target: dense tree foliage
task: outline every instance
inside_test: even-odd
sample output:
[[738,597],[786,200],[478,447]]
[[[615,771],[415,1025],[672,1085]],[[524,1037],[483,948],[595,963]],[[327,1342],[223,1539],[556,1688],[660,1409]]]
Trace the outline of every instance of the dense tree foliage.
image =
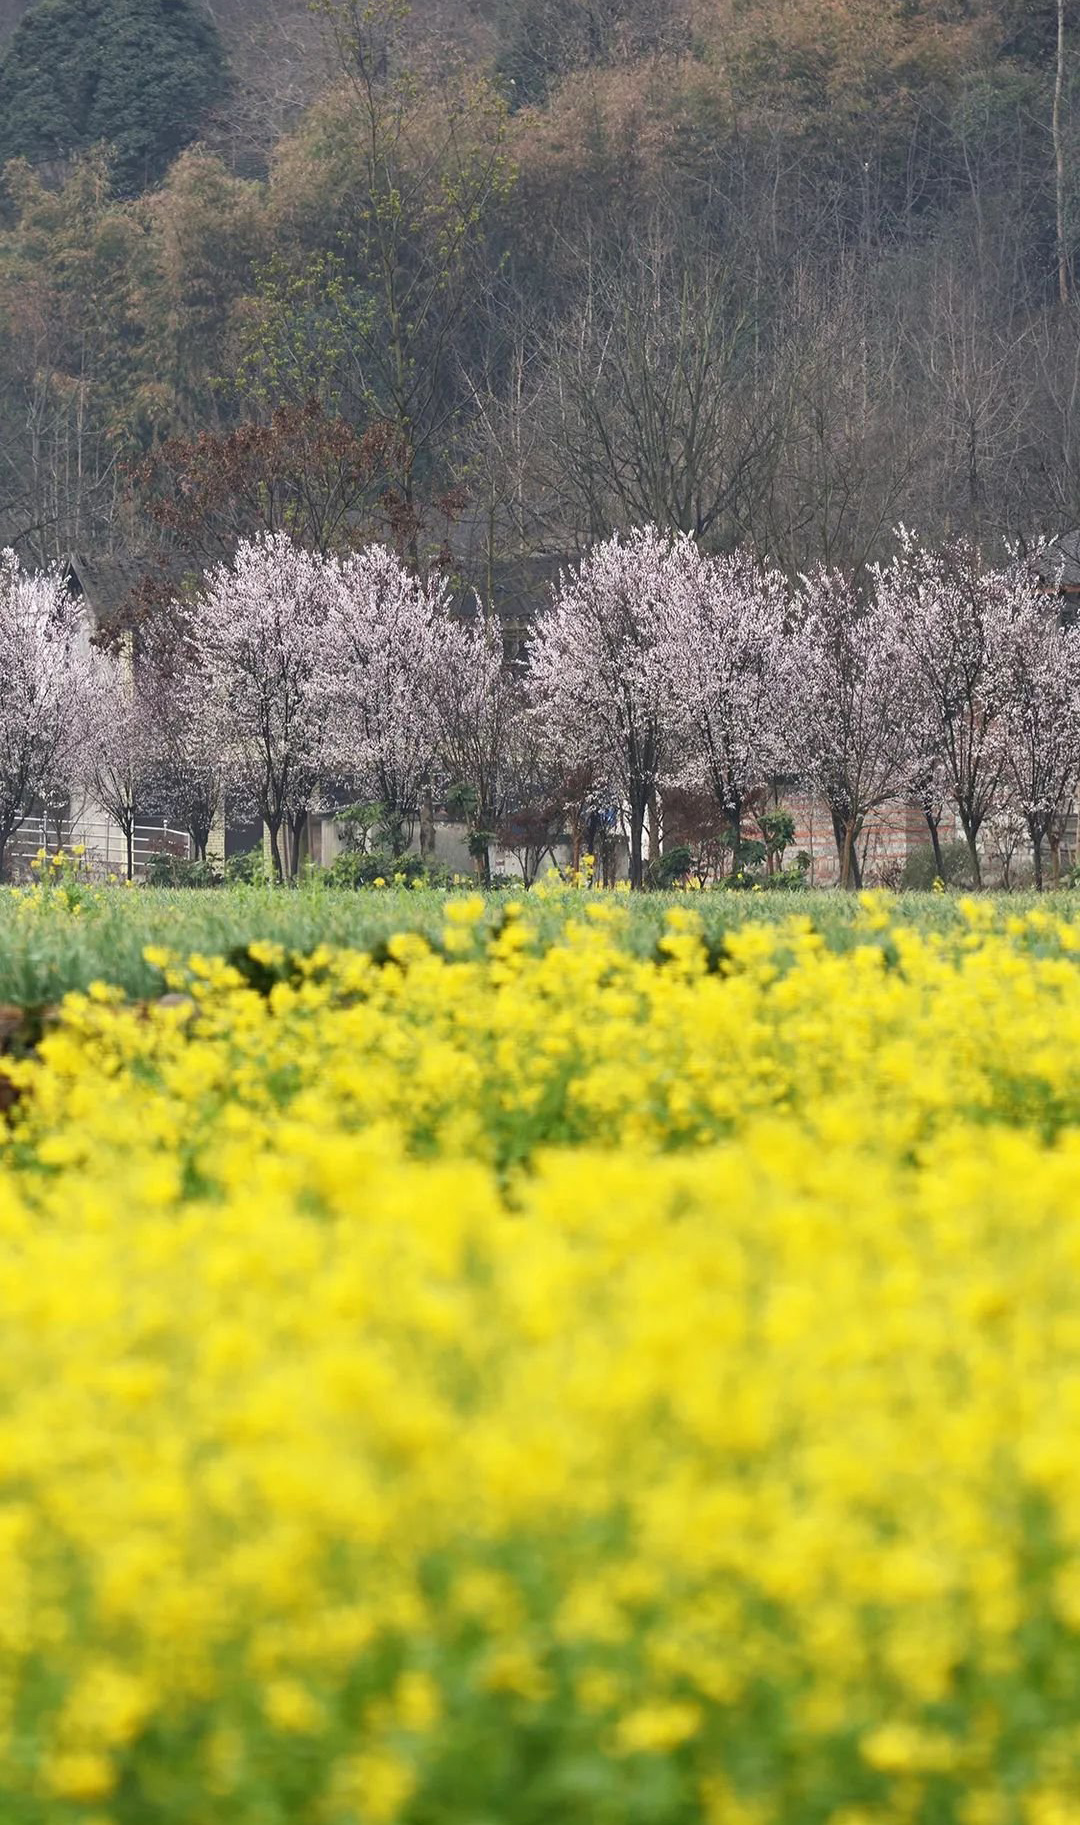
[[[146,550],[187,536],[154,509],[182,479],[182,452],[207,458],[261,450],[277,414],[320,411],[312,466],[340,548],[386,532],[420,569],[438,555],[490,592],[537,554],[573,556],[617,529],[648,521],[720,552],[746,546],[789,577],[822,563],[856,577],[893,550],[890,528],[907,519],[932,538],[1029,539],[1080,521],[1080,309],[1074,271],[1080,216],[1076,21],[1064,0],[1059,60],[1056,7],[1003,0],[875,0],[872,6],[753,0],[589,0],[509,0],[475,11],[324,0],[303,53],[279,59],[281,96],[262,105],[263,139],[251,136],[249,63],[205,142],[180,151],[154,188],[124,196],[104,153],[7,169],[0,239],[0,535],[40,563],[80,547]],[[280,521],[252,499],[248,469],[241,508],[217,501],[218,524],[246,536]],[[374,453],[354,492],[330,495],[336,449]],[[241,0],[220,11],[235,46],[255,12]],[[183,134],[201,130],[203,90]]]
[[224,51],[209,16],[186,0],[41,0],[21,20],[0,58],[0,158],[24,157],[35,163],[64,159],[104,142],[112,148],[114,178],[123,189],[138,189],[161,177],[169,163],[194,136],[208,109],[225,95]]

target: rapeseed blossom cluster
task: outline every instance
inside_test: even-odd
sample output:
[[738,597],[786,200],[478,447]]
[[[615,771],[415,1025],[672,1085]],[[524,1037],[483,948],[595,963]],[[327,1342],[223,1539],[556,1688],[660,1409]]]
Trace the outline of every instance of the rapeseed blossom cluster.
[[743,926],[710,946],[693,907],[676,909],[652,957],[623,943],[621,906],[598,897],[545,947],[524,907],[451,901],[441,943],[403,934],[371,953],[253,947],[231,959],[155,954],[163,998],[135,1006],[104,982],[67,1000],[30,1057],[3,1061],[15,1089],[0,1167],[0,1818],[30,1825],[689,1825],[1061,1825],[1080,1817],[1080,1268],[1080,922],[971,904],[957,929],[937,935],[891,924],[887,902],[868,897],[852,947],[830,951],[807,918]]

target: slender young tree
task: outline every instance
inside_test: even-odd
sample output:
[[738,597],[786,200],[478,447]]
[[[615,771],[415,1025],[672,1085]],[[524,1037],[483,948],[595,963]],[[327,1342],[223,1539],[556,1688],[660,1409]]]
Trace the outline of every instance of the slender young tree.
[[670,761],[670,715],[654,650],[661,606],[698,562],[695,544],[687,535],[667,535],[647,526],[596,545],[574,571],[564,574],[550,607],[538,623],[530,654],[530,694],[538,717],[568,765],[592,769],[599,783],[625,807],[629,834],[631,887],[643,886],[643,831],[649,802]]
[[748,794],[784,766],[792,713],[794,650],[786,632],[788,605],[785,581],[776,573],[762,572],[748,554],[709,559],[700,553],[679,567],[679,584],[662,598],[657,606],[654,659],[678,744],[685,752],[676,784],[683,787],[705,786],[714,796],[731,834],[731,872],[738,868],[740,830]]
[[500,846],[516,860],[525,888],[532,887],[546,859],[554,861],[556,843],[573,831],[575,802],[581,798],[580,784],[560,766],[558,758],[550,752],[535,717],[530,714],[526,697],[516,699],[506,742],[503,809],[495,832]]
[[798,606],[798,671],[801,682],[797,742],[805,777],[820,791],[830,811],[840,865],[840,885],[845,888],[860,885],[858,842],[867,816],[887,802],[904,797],[910,789],[912,692],[905,665],[901,628],[886,603],[875,598],[865,602],[843,576],[823,569],[802,580]]
[[490,883],[490,841],[503,808],[513,727],[516,721],[521,691],[504,664],[501,633],[498,624],[477,619],[447,622],[441,630],[439,661],[432,682],[432,703],[437,729],[439,763],[443,776],[457,795],[469,828],[470,846],[484,883]]
[[999,631],[1008,617],[1013,584],[1012,573],[984,571],[976,548],[967,540],[955,540],[933,551],[902,527],[899,553],[891,564],[875,573],[875,595],[880,608],[903,635],[902,664],[916,693],[916,713],[926,741],[940,765],[968,845],[975,884],[982,884],[978,833],[1000,795],[1004,754],[1000,738],[996,689],[996,656]]
[[947,796],[947,779],[935,722],[921,699],[917,683],[913,683],[913,710],[911,734],[910,795],[921,811],[928,830],[937,879],[944,880],[945,864],[941,841],[941,828]]
[[196,860],[205,860],[211,832],[222,807],[226,782],[228,732],[205,657],[196,653],[188,639],[172,635],[140,657],[139,686],[151,719],[153,747],[158,760],[160,809],[188,830]]
[[442,582],[421,580],[389,549],[375,545],[353,555],[340,569],[327,626],[322,687],[332,729],[331,744],[334,757],[361,797],[378,803],[392,848],[398,854],[405,846],[436,758],[438,738],[433,700],[449,618],[449,598]]
[[295,876],[299,858],[299,840],[310,805],[329,772],[329,700],[324,685],[331,608],[340,589],[341,569],[336,560],[299,550],[283,532],[240,544],[231,565],[214,568],[187,618],[187,634],[213,682],[213,713],[220,718],[229,770],[266,825],[276,879]]
[[88,682],[88,664],[81,613],[71,597],[59,567],[36,575],[23,569],[13,551],[0,552],[0,879],[4,873],[10,842],[37,803],[48,803],[67,795],[77,765]]
[[1080,787],[1080,628],[1062,626],[1055,602],[1036,589],[1028,576],[1016,573],[1011,617],[1000,633],[995,659],[995,697],[1000,706],[1000,730],[1006,779],[1014,802],[1022,814],[1032,849],[1036,889],[1043,889],[1043,844],[1050,840],[1056,885],[1060,829]]
[[134,879],[136,821],[140,811],[147,806],[160,782],[159,748],[152,702],[140,688],[125,655],[94,654],[83,722],[83,766],[85,780],[98,804],[119,827],[124,840],[126,879]]

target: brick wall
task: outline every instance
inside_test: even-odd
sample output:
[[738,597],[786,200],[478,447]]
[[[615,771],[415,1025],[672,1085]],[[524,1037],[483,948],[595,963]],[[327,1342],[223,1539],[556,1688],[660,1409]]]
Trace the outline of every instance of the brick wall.
[[[925,819],[917,804],[898,802],[886,805],[867,820],[857,848],[864,879],[868,885],[889,877],[913,850],[926,846],[930,839]],[[812,794],[800,794],[787,796],[784,806],[795,818],[796,831],[793,847],[786,860],[793,859],[793,851],[804,850],[811,856],[810,883],[816,886],[834,885],[839,879],[840,867],[830,814],[823,800]],[[947,810],[943,814],[940,833],[942,843],[952,842],[959,833],[954,814]]]

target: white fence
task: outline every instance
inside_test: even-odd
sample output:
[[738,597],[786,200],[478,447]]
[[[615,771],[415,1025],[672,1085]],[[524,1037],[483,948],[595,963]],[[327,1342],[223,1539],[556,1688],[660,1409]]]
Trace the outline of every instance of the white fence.
[[[29,874],[31,861],[42,848],[50,855],[60,847],[69,852],[78,844],[84,847],[84,866],[91,877],[101,880],[113,875],[123,879],[127,872],[127,842],[118,825],[104,813],[97,812],[61,819],[58,832],[56,820],[33,817],[26,819],[9,846],[10,871],[13,875],[24,877]],[[133,866],[136,879],[145,876],[150,857],[164,855],[186,860],[191,858],[192,846],[189,833],[175,828],[164,822],[136,824],[133,835]]]

